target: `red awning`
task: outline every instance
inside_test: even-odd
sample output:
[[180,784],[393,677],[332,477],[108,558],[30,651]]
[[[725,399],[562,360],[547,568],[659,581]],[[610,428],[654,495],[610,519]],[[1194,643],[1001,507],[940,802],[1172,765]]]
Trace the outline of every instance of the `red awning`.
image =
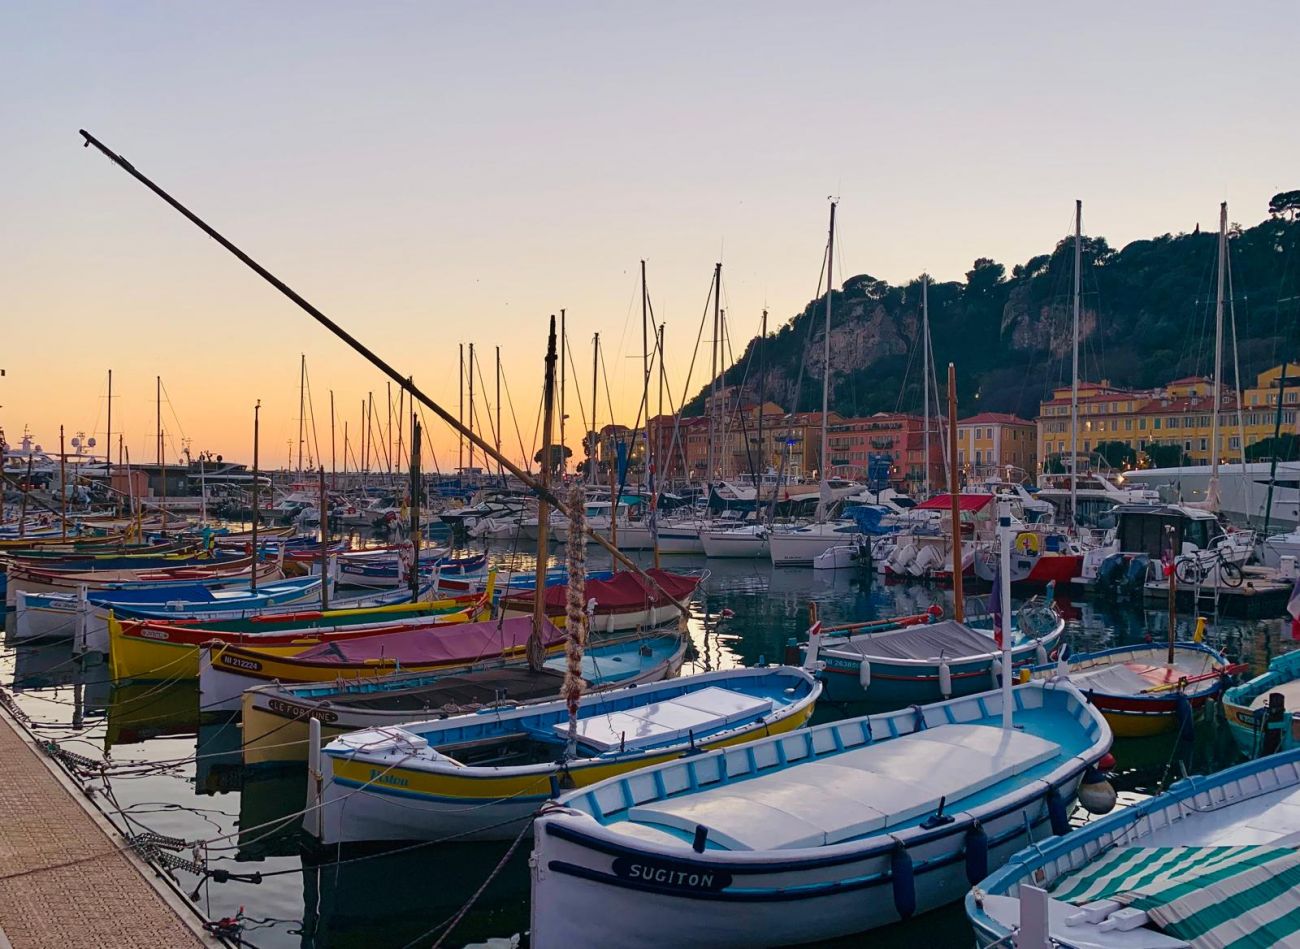
[[[979,511],[992,501],[994,496],[990,494],[969,494],[963,493],[958,495],[959,505],[959,510],[963,512]],[[917,510],[938,510],[947,511],[951,509],[952,503],[950,494],[942,494],[933,497],[916,506]]]

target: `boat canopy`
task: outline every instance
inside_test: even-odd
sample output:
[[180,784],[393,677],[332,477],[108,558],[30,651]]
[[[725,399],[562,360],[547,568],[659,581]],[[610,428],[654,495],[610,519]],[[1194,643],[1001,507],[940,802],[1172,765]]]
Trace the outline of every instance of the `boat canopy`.
[[1293,846],[1259,845],[1233,846],[1119,847],[1059,880],[1051,893],[1055,899],[1080,905],[1108,899],[1142,912],[1164,933],[1199,946],[1256,945],[1292,945],[1300,933],[1300,854]]
[[970,655],[983,655],[994,651],[996,646],[992,636],[953,620],[943,620],[935,623],[911,626],[880,633],[866,634],[840,646],[831,641],[826,643],[826,651],[830,652],[839,649],[869,658],[908,659],[936,659],[944,656],[954,659]]
[[[354,664],[383,660],[409,665],[462,661],[467,657],[494,655],[523,647],[527,643],[532,627],[532,617],[517,617],[502,620],[439,626],[422,630],[409,627],[394,632],[362,637],[349,641],[334,641],[313,647],[293,657],[294,662]],[[547,621],[541,637],[543,647],[549,648],[563,641],[564,633]]]
[[[990,503],[995,497],[991,494],[976,494],[960,493],[958,496],[959,510],[963,512],[980,511]],[[952,502],[950,494],[938,494],[915,506],[919,510],[934,510],[945,511],[950,510]]]
[[[605,612],[636,607],[668,605],[670,599],[638,575],[631,572],[621,572],[606,580],[587,578],[584,589],[584,601],[596,599],[598,610]],[[699,577],[676,574],[653,568],[647,571],[672,598],[679,600],[691,594],[700,581]],[[564,613],[567,595],[567,584],[556,584],[546,588],[543,595],[544,607],[549,616]],[[534,591],[525,591],[507,598],[514,609],[531,606]]]

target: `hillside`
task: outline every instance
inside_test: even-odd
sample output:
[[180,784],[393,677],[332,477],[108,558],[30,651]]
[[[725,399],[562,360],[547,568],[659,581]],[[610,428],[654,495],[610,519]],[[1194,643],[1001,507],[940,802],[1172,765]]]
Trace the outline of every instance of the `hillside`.
[[[928,291],[933,349],[942,380],[948,361],[956,362],[962,415],[981,410],[1011,412],[1033,419],[1039,402],[1054,386],[1070,384],[1073,237],[1064,238],[1054,250],[1011,268],[984,257],[975,261],[964,282],[933,283]],[[1182,376],[1212,372],[1217,233],[1195,232],[1136,241],[1116,251],[1101,237],[1084,238],[1081,329],[1081,376],[1145,388]],[[845,417],[882,411],[918,411],[921,405],[920,278],[898,287],[864,274],[850,278],[834,293],[831,356],[831,407]],[[1246,230],[1232,225],[1229,266],[1243,380],[1253,381],[1254,373],[1300,353],[1300,226],[1293,206]],[[790,410],[810,411],[821,407],[824,295],[763,340],[753,340],[723,379],[726,385],[746,383],[755,395],[761,366],[766,365],[767,398]],[[1232,379],[1231,325],[1225,322],[1225,379]],[[687,414],[701,414],[703,390],[685,408]]]

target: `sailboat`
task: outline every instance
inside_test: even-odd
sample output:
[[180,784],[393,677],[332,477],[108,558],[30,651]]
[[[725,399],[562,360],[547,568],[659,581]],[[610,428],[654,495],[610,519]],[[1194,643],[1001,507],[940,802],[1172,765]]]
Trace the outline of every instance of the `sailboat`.
[[831,548],[843,545],[852,540],[857,529],[853,522],[831,521],[827,519],[833,495],[828,476],[830,460],[828,434],[831,328],[836,201],[831,201],[826,261],[826,294],[822,391],[819,499],[814,523],[787,529],[773,529],[768,539],[769,554],[773,566],[812,566],[816,558]]

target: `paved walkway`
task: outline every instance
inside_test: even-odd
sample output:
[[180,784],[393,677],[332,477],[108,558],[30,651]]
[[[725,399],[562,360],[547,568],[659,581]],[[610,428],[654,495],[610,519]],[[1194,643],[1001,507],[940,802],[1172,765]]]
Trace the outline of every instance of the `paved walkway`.
[[0,714],[0,935],[0,947],[6,936],[14,949],[98,949],[104,947],[185,947],[218,945],[194,931],[144,877],[135,862],[120,850],[123,841],[95,819],[50,770],[43,756],[4,714]]

